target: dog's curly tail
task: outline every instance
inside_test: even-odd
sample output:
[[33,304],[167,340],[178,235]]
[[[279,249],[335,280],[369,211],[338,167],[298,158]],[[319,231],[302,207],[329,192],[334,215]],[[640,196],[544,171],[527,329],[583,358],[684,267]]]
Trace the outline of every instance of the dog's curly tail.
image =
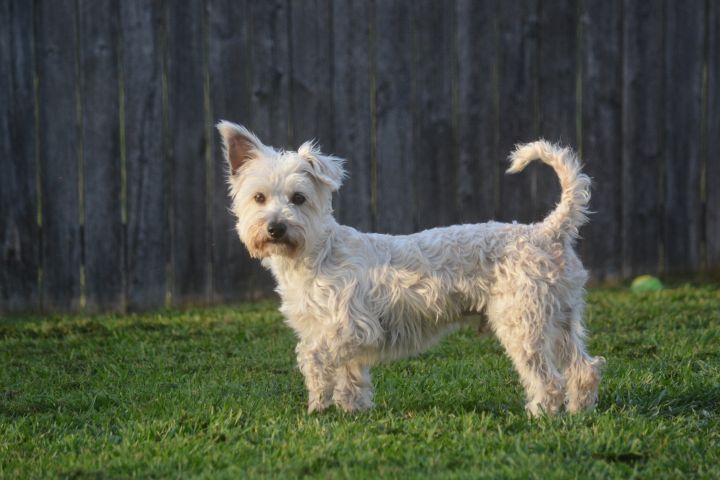
[[554,169],[559,178],[562,190],[561,198],[556,208],[538,225],[549,234],[566,234],[573,238],[578,238],[578,230],[587,220],[591,181],[589,177],[581,172],[581,165],[575,153],[569,148],[564,148],[541,139],[530,143],[518,145],[509,157],[511,165],[506,173],[516,173],[522,170],[532,161],[538,159]]

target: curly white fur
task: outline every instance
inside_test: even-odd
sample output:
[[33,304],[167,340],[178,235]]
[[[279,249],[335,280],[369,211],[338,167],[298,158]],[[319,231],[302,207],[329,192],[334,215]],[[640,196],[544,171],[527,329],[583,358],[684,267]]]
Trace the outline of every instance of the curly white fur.
[[[333,403],[348,412],[373,406],[370,368],[374,363],[422,352],[454,327],[468,322],[468,313],[481,313],[506,350],[520,376],[528,397],[526,407],[530,414],[556,413],[564,403],[570,413],[595,405],[603,358],[589,356],[584,345],[584,285],[588,277],[572,247],[579,228],[586,220],[590,181],[572,152],[542,140],[517,147],[511,155],[510,173],[521,171],[531,160],[539,159],[556,169],[563,190],[559,206],[542,222],[530,225],[491,222],[431,229],[416,234],[396,236],[363,233],[337,223],[332,215],[331,194],[341,186],[344,175],[341,159],[321,154],[315,144],[307,142],[295,152],[279,151],[264,145],[244,127],[223,121],[218,126],[224,141],[229,168],[228,178],[238,234],[253,256],[259,257],[276,278],[282,313],[299,338],[296,354],[309,394],[308,411],[321,411]],[[267,226],[280,223],[288,228],[282,238],[272,238]]]

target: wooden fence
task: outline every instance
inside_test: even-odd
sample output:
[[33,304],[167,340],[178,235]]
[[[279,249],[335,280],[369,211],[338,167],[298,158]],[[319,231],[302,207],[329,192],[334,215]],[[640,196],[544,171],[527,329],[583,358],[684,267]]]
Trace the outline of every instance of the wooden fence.
[[519,176],[504,176],[505,158],[513,144],[542,136],[578,148],[594,181],[592,222],[582,230],[581,255],[597,280],[622,278],[641,273],[681,274],[718,271],[720,260],[720,3],[710,0],[658,1],[346,0],[4,0],[0,8],[0,311],[130,310],[226,302],[268,293],[272,283],[256,262],[250,261],[233,231],[214,121],[225,118],[246,124],[268,144],[296,148],[301,141],[316,137],[325,150],[348,158],[350,177],[336,201],[339,219],[363,230],[398,233],[454,223],[494,219],[526,222],[541,219],[559,197],[555,177],[544,167],[533,167]]

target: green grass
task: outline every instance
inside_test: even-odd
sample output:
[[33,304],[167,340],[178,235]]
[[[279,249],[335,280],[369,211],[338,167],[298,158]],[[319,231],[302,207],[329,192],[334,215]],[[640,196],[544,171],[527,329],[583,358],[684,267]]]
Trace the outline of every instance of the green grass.
[[0,478],[192,477],[220,478],[309,476],[327,478],[389,477],[642,478],[720,477],[720,291],[715,287],[687,287],[657,293],[633,294],[618,290],[592,291],[589,296],[588,322],[592,331],[591,352],[607,356],[608,364],[597,410],[589,414],[530,420],[524,415],[522,393],[515,374],[495,339],[465,329],[446,338],[439,346],[419,357],[374,368],[377,407],[371,412],[353,415],[336,412],[307,416],[302,378],[294,365],[293,338],[271,302],[202,310],[135,315],[16,317],[0,319]]

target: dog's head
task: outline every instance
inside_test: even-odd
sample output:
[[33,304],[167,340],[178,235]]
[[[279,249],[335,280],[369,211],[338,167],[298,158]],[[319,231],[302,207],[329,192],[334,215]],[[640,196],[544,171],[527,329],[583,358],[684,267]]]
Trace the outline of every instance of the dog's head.
[[275,255],[290,257],[299,255],[320,240],[325,231],[326,224],[332,213],[332,192],[338,190],[345,175],[342,159],[322,154],[313,142],[305,142],[296,152],[277,150],[264,144],[245,127],[222,120],[217,126],[223,141],[224,151],[228,166],[227,175],[232,203],[232,211],[237,219],[236,228],[240,238],[253,257],[263,258]]

